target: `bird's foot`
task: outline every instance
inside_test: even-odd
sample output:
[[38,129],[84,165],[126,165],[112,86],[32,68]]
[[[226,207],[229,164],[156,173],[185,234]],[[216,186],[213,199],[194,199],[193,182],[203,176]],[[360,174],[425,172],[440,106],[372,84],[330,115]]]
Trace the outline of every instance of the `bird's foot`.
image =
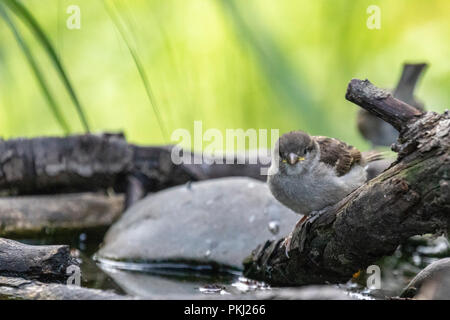
[[281,244],[281,247],[285,246],[285,254],[287,258],[289,258],[289,254],[290,246],[292,238],[292,231],[284,240]]
[[290,247],[294,231],[302,224],[303,224],[308,217],[309,216],[304,215],[296,224],[293,230],[284,240],[281,244],[281,247],[285,246],[285,254],[287,258],[291,258],[289,256]]

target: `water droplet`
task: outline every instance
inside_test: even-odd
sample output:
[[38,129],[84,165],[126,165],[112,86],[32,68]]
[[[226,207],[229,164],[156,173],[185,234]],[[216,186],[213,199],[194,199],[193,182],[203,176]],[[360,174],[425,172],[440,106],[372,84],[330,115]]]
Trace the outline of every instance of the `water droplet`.
[[81,233],[79,236],[79,240],[82,241],[86,241],[87,237],[86,233]]
[[280,225],[279,221],[277,221],[273,220],[275,221],[270,221],[268,225],[269,230],[272,234],[277,235],[279,233]]
[[413,262],[416,266],[420,266],[420,265],[422,261],[421,256],[416,253],[414,253],[412,257]]
[[259,290],[266,290],[271,288],[268,285],[263,282],[261,282],[245,278],[246,277],[239,277],[238,281],[233,283],[232,286],[238,289],[239,291],[244,292]]
[[205,257],[209,257],[211,254],[211,250],[207,250],[205,253]]
[[252,214],[249,218],[249,222],[251,223],[255,220],[255,216],[253,215]]
[[201,293],[208,294],[218,293],[222,294],[226,294],[229,293],[225,291],[225,287],[215,284],[209,284],[202,287],[200,287],[199,290]]

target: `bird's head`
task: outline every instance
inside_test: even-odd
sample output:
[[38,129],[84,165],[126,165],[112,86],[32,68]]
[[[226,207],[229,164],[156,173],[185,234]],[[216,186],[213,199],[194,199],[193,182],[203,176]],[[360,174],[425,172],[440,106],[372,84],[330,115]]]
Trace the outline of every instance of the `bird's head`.
[[310,162],[315,156],[316,147],[314,142],[308,134],[304,132],[300,131],[292,131],[281,136],[278,141],[276,147],[278,151],[279,164],[281,168],[299,168],[308,166]]

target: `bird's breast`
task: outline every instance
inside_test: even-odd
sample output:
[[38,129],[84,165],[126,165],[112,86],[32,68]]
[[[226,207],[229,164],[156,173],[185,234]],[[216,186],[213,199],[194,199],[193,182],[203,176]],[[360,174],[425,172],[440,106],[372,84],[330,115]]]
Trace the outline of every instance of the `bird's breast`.
[[301,174],[295,175],[291,175],[281,172],[269,177],[268,182],[273,195],[282,203],[294,211],[303,214],[307,215],[314,211],[318,211],[323,209],[338,202],[352,191],[364,183],[366,177],[364,169],[360,166],[353,168],[348,174],[338,177],[331,167],[324,166],[317,166],[314,170],[310,171],[305,170]]

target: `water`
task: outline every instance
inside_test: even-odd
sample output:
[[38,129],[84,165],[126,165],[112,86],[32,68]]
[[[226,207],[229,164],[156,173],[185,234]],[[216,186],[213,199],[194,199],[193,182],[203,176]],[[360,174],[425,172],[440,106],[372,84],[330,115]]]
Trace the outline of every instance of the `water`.
[[[103,260],[94,258],[94,254],[99,248],[106,229],[87,232],[68,234],[61,236],[46,236],[38,240],[32,239],[15,239],[22,242],[30,244],[66,244],[70,246],[73,254],[81,261],[81,285],[85,287],[112,291],[118,294],[126,294],[135,295],[143,298],[162,299],[179,299],[205,296],[218,298],[222,296],[233,295],[250,294],[256,291],[263,291],[272,290],[269,286],[263,283],[244,278],[239,271],[225,269],[219,270],[206,266],[196,266],[184,264],[154,263],[148,264]],[[382,298],[386,295],[391,296],[399,294],[399,290],[415,275],[428,264],[437,259],[450,255],[450,247],[448,241],[444,238],[430,238],[426,240],[419,237],[413,237],[409,242],[397,250],[393,256],[384,258],[377,263],[381,265],[383,291],[370,291],[364,285],[364,278],[357,283],[351,281],[338,286],[355,299],[367,299]],[[268,227],[275,232],[278,226],[274,223]]]

